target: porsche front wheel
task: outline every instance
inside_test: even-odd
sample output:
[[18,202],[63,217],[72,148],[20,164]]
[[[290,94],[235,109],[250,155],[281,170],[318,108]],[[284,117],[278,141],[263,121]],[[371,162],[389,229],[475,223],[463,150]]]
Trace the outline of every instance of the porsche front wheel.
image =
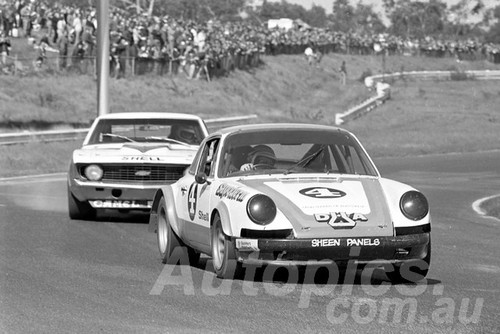
[[229,279],[236,278],[241,274],[242,266],[235,258],[234,246],[229,239],[223,232],[222,223],[219,215],[215,215],[212,226],[211,233],[211,242],[213,266],[217,277],[224,279]]

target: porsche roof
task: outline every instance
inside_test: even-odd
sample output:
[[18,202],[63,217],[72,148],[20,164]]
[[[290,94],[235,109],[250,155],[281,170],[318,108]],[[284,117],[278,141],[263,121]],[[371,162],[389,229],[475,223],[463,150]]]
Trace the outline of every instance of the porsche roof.
[[215,133],[225,134],[237,132],[253,131],[257,131],[262,130],[262,131],[271,130],[294,130],[292,129],[301,130],[316,130],[337,131],[346,133],[350,133],[348,131],[337,127],[331,126],[314,124],[296,123],[266,123],[264,124],[253,124],[233,126],[224,128],[217,131]]
[[197,120],[201,120],[200,116],[190,114],[180,113],[156,112],[123,112],[121,113],[112,113],[106,114],[99,116],[99,119],[152,119],[156,118],[163,119],[180,119]]

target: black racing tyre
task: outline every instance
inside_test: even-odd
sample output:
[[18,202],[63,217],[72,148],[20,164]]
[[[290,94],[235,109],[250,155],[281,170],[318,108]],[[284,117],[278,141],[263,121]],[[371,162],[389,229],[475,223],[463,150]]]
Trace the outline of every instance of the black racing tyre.
[[70,219],[79,220],[90,220],[95,219],[96,215],[96,211],[91,205],[86,202],[82,202],[75,198],[68,185],[67,198],[68,196],[68,207],[69,215]]
[[231,279],[240,277],[242,270],[242,264],[236,260],[235,255],[234,247],[228,237],[224,234],[220,217],[217,213],[214,218],[211,230],[211,242],[213,266],[217,277],[224,279]]
[[413,264],[401,263],[403,264],[393,265],[393,271],[386,271],[386,275],[392,283],[398,284],[399,283],[415,283],[419,281],[424,279],[427,275],[430,267],[431,255],[431,242],[429,238],[427,254],[424,259]]
[[[157,239],[162,263],[167,264],[176,264],[180,262],[180,264],[187,264],[195,266],[199,263],[200,253],[195,252],[192,248],[185,245],[172,229],[167,214],[165,198],[161,198],[158,209],[157,216]],[[187,259],[188,263],[185,263]]]

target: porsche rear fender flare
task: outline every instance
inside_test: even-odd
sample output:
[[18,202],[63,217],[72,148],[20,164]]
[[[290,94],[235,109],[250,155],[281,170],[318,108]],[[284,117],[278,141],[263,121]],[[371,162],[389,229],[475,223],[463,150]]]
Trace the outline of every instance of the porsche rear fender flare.
[[156,193],[154,197],[153,204],[151,209],[148,230],[151,232],[156,232],[157,228],[158,220],[157,221],[158,208],[161,201],[163,197],[165,201],[166,212],[167,218],[172,229],[180,237],[180,230],[178,220],[172,188],[169,186],[165,186],[167,187],[160,188]]

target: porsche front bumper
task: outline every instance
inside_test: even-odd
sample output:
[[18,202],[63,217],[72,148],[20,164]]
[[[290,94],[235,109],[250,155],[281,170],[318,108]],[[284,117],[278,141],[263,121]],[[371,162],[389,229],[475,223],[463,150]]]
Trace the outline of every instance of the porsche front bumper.
[[262,265],[271,264],[284,266],[289,265],[309,265],[312,259],[324,263],[354,260],[360,263],[377,262],[403,262],[424,259],[429,251],[430,239],[430,233],[419,233],[406,235],[387,237],[332,238],[296,239],[262,239],[232,238],[237,260],[244,263],[254,265]]

